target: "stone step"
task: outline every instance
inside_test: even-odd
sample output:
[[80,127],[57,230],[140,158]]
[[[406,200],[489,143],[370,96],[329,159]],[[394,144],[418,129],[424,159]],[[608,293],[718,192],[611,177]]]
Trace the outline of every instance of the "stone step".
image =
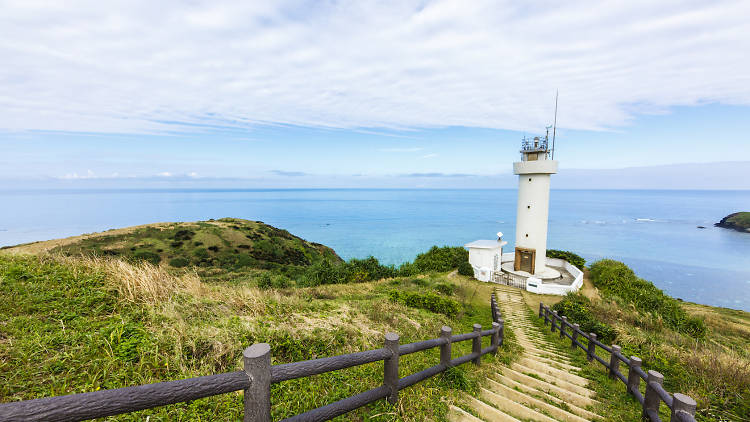
[[584,407],[593,405],[597,403],[595,400],[590,397],[581,395],[545,381],[541,380],[535,378],[513,370],[509,368],[502,368],[502,374],[520,383],[532,386],[539,390],[555,395],[578,406]]
[[586,419],[546,402],[533,397],[509,387],[491,380],[488,386],[495,394],[499,395],[530,408],[544,412],[559,420],[569,422],[585,422]]
[[460,408],[452,405],[449,406],[448,419],[451,422],[485,422],[480,419],[474,416]]
[[573,383],[584,387],[588,385],[589,381],[586,378],[573,374],[569,371],[562,370],[549,365],[526,357],[522,357],[517,361],[524,366],[535,369],[548,375],[561,378]]
[[550,365],[564,370],[577,371],[581,371],[582,368],[572,365],[560,362],[544,357],[538,356],[531,354],[531,358],[546,363]]
[[466,395],[466,399],[469,405],[484,421],[491,422],[520,422],[519,420],[508,414],[482,401],[470,396]]
[[[520,394],[525,394],[529,397],[535,396],[546,402],[556,404],[560,408],[578,416],[592,420],[600,417],[592,412],[583,408],[567,402],[559,398],[530,386],[518,382],[500,374],[493,374],[492,378],[488,378],[488,382],[492,387],[501,386],[520,391]],[[564,406],[564,409],[559,406]]]
[[530,420],[540,422],[557,422],[557,421],[522,404],[483,388],[480,388],[480,396],[482,400],[507,413],[523,420]]
[[525,374],[532,374],[536,377],[539,377],[549,383],[566,390],[573,392],[582,396],[593,398],[596,393],[584,387],[580,386],[557,377],[552,377],[540,371],[530,368],[518,363],[513,363],[510,368],[517,372]]

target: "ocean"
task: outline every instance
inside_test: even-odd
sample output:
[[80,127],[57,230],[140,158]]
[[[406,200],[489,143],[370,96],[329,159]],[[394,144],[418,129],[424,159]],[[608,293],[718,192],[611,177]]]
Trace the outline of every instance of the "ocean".
[[[500,230],[512,251],[517,191],[511,190],[295,189],[264,190],[250,189],[176,189],[172,190],[36,190],[0,191],[0,246],[64,237],[133,225],[169,221],[187,221],[233,217],[257,220],[285,229],[305,239],[331,246],[344,258],[375,256],[385,264],[398,264],[410,260],[433,245],[461,245],[477,239],[493,239]],[[551,194],[548,248],[571,250],[591,261],[605,257],[621,260],[633,268],[638,275],[653,282],[672,296],[689,301],[750,311],[750,234],[712,227],[728,213],[750,210],[750,191],[574,190],[553,190]]]

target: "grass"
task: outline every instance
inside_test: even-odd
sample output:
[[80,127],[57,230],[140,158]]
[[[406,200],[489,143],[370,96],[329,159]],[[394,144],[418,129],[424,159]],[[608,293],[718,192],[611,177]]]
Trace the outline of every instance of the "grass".
[[[399,332],[402,344],[438,337],[441,325],[450,325],[455,333],[470,332],[474,323],[490,326],[489,286],[461,276],[440,273],[362,283],[318,286],[309,288],[259,289],[250,281],[206,282],[197,272],[186,270],[174,271],[145,262],[134,263],[120,258],[89,258],[54,256],[27,256],[0,254],[0,402],[6,402],[172,380],[241,369],[241,351],[252,343],[267,342],[272,346],[273,364],[316,358],[382,347],[384,332]],[[461,400],[461,389],[476,394],[478,383],[496,361],[510,361],[514,356],[512,337],[496,357],[486,356],[480,369],[468,364],[402,391],[397,405],[392,406],[382,401],[337,419],[341,420],[444,420],[448,405]],[[376,363],[273,385],[272,391],[273,419],[284,418],[358,393],[382,384],[382,363]],[[106,420],[241,420],[242,396],[239,392],[113,417]],[[453,317],[389,300],[389,292],[395,289],[448,298],[461,306]],[[402,357],[399,370],[402,377],[438,363],[438,349]],[[472,342],[454,343],[454,357],[470,352]],[[483,348],[489,345],[489,338],[484,338]]]

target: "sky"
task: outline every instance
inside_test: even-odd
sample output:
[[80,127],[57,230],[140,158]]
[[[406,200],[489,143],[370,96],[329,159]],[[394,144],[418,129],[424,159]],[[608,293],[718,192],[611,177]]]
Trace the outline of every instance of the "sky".
[[403,1],[386,2],[282,1],[272,2],[174,1],[50,2],[0,1],[0,177],[0,190],[18,187],[505,187],[512,186],[511,163],[517,160],[521,136],[542,134],[554,119],[555,93],[559,91],[555,158],[560,160],[559,187],[750,188],[750,138],[747,134],[750,110],[750,1],[613,1],[609,2]]

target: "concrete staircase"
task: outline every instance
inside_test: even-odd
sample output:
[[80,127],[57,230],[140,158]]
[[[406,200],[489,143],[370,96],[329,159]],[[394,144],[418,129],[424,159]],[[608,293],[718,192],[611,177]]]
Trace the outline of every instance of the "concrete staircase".
[[512,330],[518,342],[524,349],[523,355],[509,367],[503,366],[483,383],[478,399],[467,395],[463,407],[451,406],[448,419],[453,422],[512,422],[529,421],[552,422],[558,421],[579,422],[603,419],[591,410],[596,403],[594,391],[587,389],[588,380],[576,374],[581,368],[574,366],[565,351],[546,341],[542,332],[532,323],[530,314],[519,289],[500,286],[495,290],[505,323],[505,330]]

